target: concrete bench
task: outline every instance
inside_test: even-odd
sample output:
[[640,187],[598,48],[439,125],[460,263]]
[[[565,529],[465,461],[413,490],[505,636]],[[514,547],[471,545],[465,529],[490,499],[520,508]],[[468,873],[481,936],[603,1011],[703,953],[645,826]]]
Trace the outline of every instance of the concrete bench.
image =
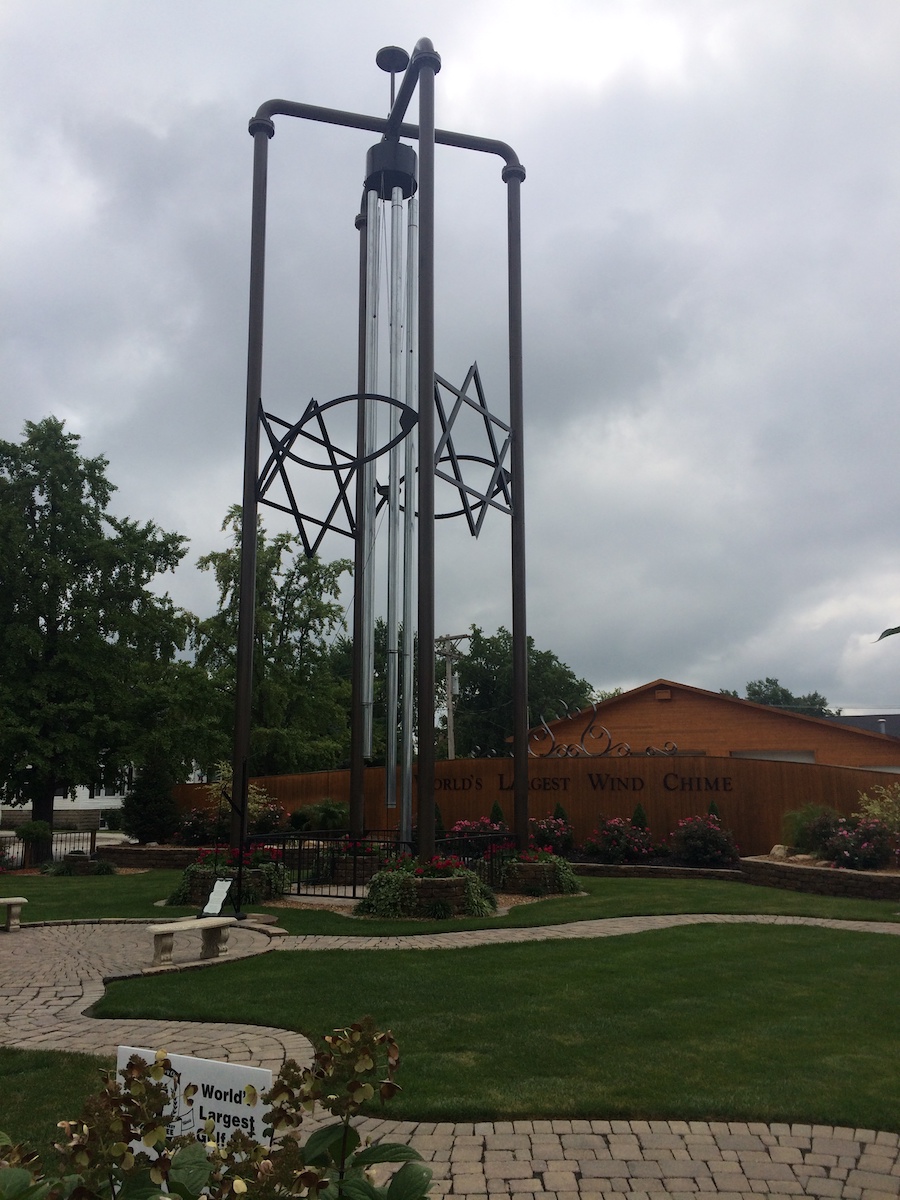
[[235,917],[205,917],[148,926],[148,932],[152,935],[154,949],[153,966],[165,966],[172,965],[173,942],[176,934],[200,930],[202,935],[201,960],[211,959],[227,953],[228,929],[237,922]]
[[22,897],[0,897],[0,906],[6,906],[6,910],[4,926],[6,932],[11,932],[19,930],[20,926],[21,907],[29,902],[27,899]]

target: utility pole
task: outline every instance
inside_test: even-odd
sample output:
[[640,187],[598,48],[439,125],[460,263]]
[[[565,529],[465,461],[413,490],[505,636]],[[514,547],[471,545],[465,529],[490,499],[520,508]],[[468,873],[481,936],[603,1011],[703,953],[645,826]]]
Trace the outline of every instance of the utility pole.
[[455,760],[454,711],[454,695],[453,691],[454,675],[454,666],[462,655],[459,643],[470,638],[468,633],[458,635],[441,635],[436,639],[435,646],[437,655],[445,659],[445,698],[447,714],[447,726],[448,760]]

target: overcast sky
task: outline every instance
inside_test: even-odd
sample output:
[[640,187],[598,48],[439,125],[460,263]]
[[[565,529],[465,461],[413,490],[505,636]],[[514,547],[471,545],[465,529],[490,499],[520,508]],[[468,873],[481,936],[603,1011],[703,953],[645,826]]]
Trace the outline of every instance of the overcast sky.
[[[510,141],[527,169],[523,206],[529,632],[597,687],[632,686],[662,677],[716,690],[772,675],[797,694],[817,690],[851,711],[900,709],[900,636],[875,646],[879,631],[900,621],[900,5],[892,0],[438,0],[6,0],[0,11],[2,46],[2,439],[19,440],[25,420],[62,417],[86,454],[107,456],[117,511],[188,535],[191,550],[168,588],[176,601],[205,616],[216,602],[211,578],[196,571],[196,558],[224,544],[219,524],[241,489],[252,143],[246,121],[272,96],[385,116],[390,82],[373,62],[378,47],[431,37],[443,63],[435,84],[437,125]],[[296,419],[311,396],[323,401],[355,390],[357,240],[353,225],[371,135],[279,118],[270,151],[270,213],[264,401],[277,414]],[[491,405],[505,416],[505,192],[498,160],[437,148],[437,372],[457,382],[477,358]],[[437,533],[438,631],[509,625],[508,520],[495,513],[477,544],[445,522]],[[325,543],[327,558],[351,552],[337,536]]]

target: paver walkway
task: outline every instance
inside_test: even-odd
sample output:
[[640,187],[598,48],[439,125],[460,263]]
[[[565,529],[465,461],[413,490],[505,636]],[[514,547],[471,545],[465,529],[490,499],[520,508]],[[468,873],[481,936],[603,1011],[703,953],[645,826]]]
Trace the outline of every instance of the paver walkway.
[[[544,1120],[449,1124],[395,1122],[368,1117],[359,1124],[361,1134],[412,1144],[435,1171],[432,1192],[481,1200],[533,1200],[535,1194],[555,1200],[703,1200],[699,1193],[714,1193],[722,1200],[749,1200],[749,1193],[766,1193],[771,1200],[804,1195],[823,1200],[897,1200],[900,1195],[900,1150],[897,1133],[826,1126],[727,1122]],[[305,1037],[288,1031],[257,1026],[139,1020],[94,1020],[82,1014],[102,994],[104,978],[140,974],[150,960],[150,939],[140,922],[102,922],[24,926],[19,934],[0,936],[0,1045],[73,1050],[111,1055],[118,1044],[165,1046],[169,1051],[277,1068],[286,1055],[307,1062],[313,1049]],[[812,925],[899,936],[900,925],[805,918],[687,915],[577,922],[567,925],[404,937],[271,937],[265,930],[242,925],[231,932],[229,957],[244,957],[269,950],[450,949],[483,944],[624,935],[678,926],[721,922]],[[199,957],[198,945],[176,941],[175,962],[182,965]]]

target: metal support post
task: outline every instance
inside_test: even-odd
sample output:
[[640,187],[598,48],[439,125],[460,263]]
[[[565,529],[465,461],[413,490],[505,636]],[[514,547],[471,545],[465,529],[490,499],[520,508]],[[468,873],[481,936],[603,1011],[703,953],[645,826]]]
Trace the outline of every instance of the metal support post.
[[[434,775],[435,755],[434,733],[435,637],[434,598],[434,457],[435,450],[434,385],[434,78],[441,61],[426,38],[417,44],[404,85],[415,63],[418,69],[419,93],[419,320],[418,341],[419,345],[418,598],[418,817],[419,855],[423,861],[433,856],[435,847]],[[398,103],[403,95],[402,85]]]

